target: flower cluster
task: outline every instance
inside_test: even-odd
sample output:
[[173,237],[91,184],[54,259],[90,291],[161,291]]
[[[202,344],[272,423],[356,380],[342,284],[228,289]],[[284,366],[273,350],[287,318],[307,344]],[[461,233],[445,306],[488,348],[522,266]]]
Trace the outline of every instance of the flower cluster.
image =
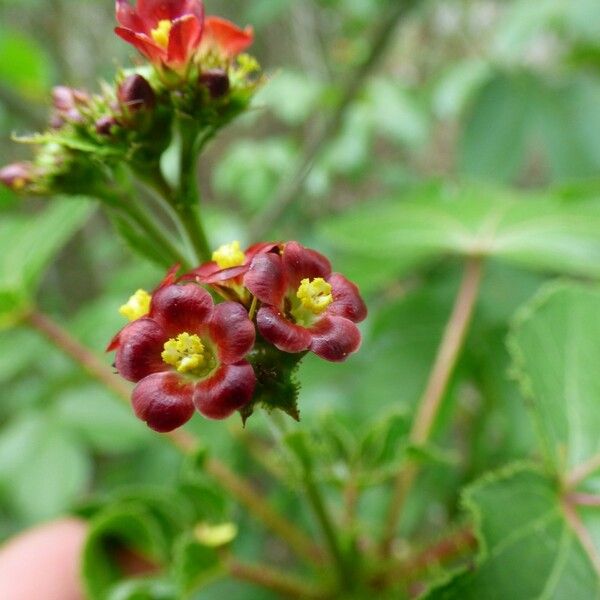
[[118,179],[124,164],[143,177],[157,170],[161,157],[173,141],[173,133],[184,122],[198,140],[207,139],[246,109],[262,80],[258,63],[244,52],[253,42],[253,28],[242,29],[222,18],[206,16],[202,0],[139,0],[135,6],[127,0],[116,0],[117,35],[134,46],[150,62],[118,73],[113,86],[106,83],[98,94],[58,85],[52,92],[52,112],[46,133],[19,139],[39,146],[34,161],[12,164],[0,170],[0,182],[14,191],[46,195],[54,193],[91,194],[105,200],[106,183]]
[[[257,404],[284,410],[295,417],[299,416],[296,405],[297,386],[292,380],[292,374],[302,357],[309,351],[329,361],[342,361],[360,348],[361,336],[356,324],[366,318],[367,310],[356,286],[339,273],[334,273],[327,257],[294,241],[280,244],[262,243],[242,251],[238,242],[223,246],[213,253],[213,261],[177,278],[173,269],[151,295],[139,289],[120,310],[131,322],[114,337],[108,349],[116,351],[115,367],[123,377],[136,383],[132,399],[135,414],[158,432],[170,431],[188,422],[196,409],[207,418],[224,419],[237,410],[246,418]],[[224,300],[216,304],[208,290]],[[292,397],[284,397],[286,389]]]

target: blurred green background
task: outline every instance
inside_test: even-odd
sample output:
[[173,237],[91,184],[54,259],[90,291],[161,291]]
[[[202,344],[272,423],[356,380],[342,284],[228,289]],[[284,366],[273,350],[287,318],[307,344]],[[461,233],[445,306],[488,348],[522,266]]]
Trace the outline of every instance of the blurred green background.
[[[458,262],[450,258],[428,262],[395,260],[387,238],[374,227],[356,227],[384,198],[398,203],[416,192],[442,199],[464,180],[506,189],[533,190],[566,198],[595,193],[600,162],[600,4],[597,0],[450,0],[417,2],[395,31],[393,40],[344,113],[340,127],[317,160],[302,191],[278,223],[253,221],[273,239],[295,239],[331,254],[335,268],[359,282],[370,307],[363,350],[342,366],[307,359],[300,372],[302,417],[309,426],[319,427],[333,415],[358,437],[389,412],[407,417],[421,392],[453,301],[460,273]],[[200,164],[200,185],[206,205],[213,246],[236,239],[249,242],[246,224],[262,212],[282,181],[293,173],[305,144],[317,133],[347,78],[371,50],[373,32],[387,5],[383,0],[206,0],[207,11],[256,28],[254,51],[270,79],[255,101],[255,109],[214,141]],[[168,485],[177,472],[178,455],[134,418],[128,409],[86,377],[85,373],[33,331],[4,321],[0,344],[0,540],[30,524],[64,513],[96,493],[135,483]],[[530,454],[534,445],[528,418],[516,387],[507,376],[508,356],[503,344],[510,316],[548,278],[551,268],[536,269],[536,274],[492,262],[488,269],[467,353],[463,356],[444,405],[444,415],[438,424],[436,440],[444,450],[440,465],[454,462],[456,469],[431,468],[417,483],[431,501],[414,505],[403,527],[430,532],[447,523],[456,510],[457,489],[484,470]],[[65,220],[72,207],[43,220],[48,201],[20,199],[0,188],[0,305],[23,279],[39,307],[99,354],[122,322],[117,309],[137,287],[153,288],[162,271],[130,253],[98,210]],[[113,33],[113,3],[109,0],[0,0],[0,164],[28,157],[30,148],[12,143],[9,135],[40,129],[48,115],[51,86],[61,83],[93,90],[135,55]],[[290,510],[299,502],[294,492],[277,491],[237,441],[239,425],[231,422],[232,436],[222,434],[225,426],[196,418],[191,427],[215,453],[258,479],[277,504]],[[373,521],[383,508],[381,487],[366,495],[361,507],[365,522]],[[242,553],[250,554],[264,542],[249,520],[238,543]],[[267,428],[259,414],[248,423],[251,432],[262,436]],[[57,234],[55,242],[42,244],[51,231]]]

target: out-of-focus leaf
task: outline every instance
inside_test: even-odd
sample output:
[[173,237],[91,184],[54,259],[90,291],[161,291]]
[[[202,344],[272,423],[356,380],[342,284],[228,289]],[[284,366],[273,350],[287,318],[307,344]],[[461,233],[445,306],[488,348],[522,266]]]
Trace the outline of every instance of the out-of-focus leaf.
[[43,97],[52,79],[52,63],[40,45],[33,39],[19,32],[0,27],[0,84],[4,84],[18,90],[29,98],[38,99]]
[[175,546],[172,567],[173,578],[180,591],[180,597],[186,597],[199,587],[221,574],[223,568],[218,553],[215,549],[199,543],[192,534],[184,534]]
[[83,491],[89,480],[91,473],[91,466],[81,446],[53,420],[44,415],[26,415],[4,430],[0,438],[0,483],[5,489],[16,511],[28,521],[34,521],[54,517],[67,510],[76,497]]
[[255,101],[258,105],[265,104],[284,122],[290,125],[302,124],[315,108],[316,103],[323,91],[323,86],[317,81],[308,77],[306,73],[302,73],[290,71],[281,71],[272,78],[269,82],[258,94]]
[[[476,568],[459,576],[427,595],[427,600],[493,600],[497,599],[526,600],[533,598],[568,598],[572,600],[586,600],[600,596],[600,579],[583,547],[564,516],[557,484],[538,471],[524,466],[513,467],[484,478],[465,493],[465,504],[475,518],[481,543],[481,554]],[[600,519],[600,514],[596,511],[595,517],[596,527]]]
[[524,195],[484,187],[439,185],[425,187],[407,199],[368,204],[326,223],[322,230],[329,241],[344,250],[396,264],[398,273],[405,273],[449,255],[489,257],[536,271],[574,274],[595,277],[600,276],[600,199],[564,202],[551,196],[543,197]]
[[175,587],[171,582],[160,579],[133,579],[118,583],[110,592],[105,600],[181,600]]
[[133,412],[103,389],[95,386],[91,385],[61,392],[55,408],[56,414],[62,425],[77,435],[81,436],[94,450],[108,455],[121,453],[133,450],[139,447],[150,439],[150,433],[143,423],[134,417]]
[[105,600],[123,577],[117,562],[117,552],[120,547],[138,554],[150,563],[160,565],[166,561],[169,554],[169,543],[154,515],[139,502],[122,502],[106,509],[91,520],[82,559],[82,571],[86,590],[90,600]]
[[0,224],[0,324],[10,324],[28,304],[34,294],[44,270],[55,255],[78,229],[84,224],[91,214],[92,208],[90,203],[80,199],[76,201],[67,200],[63,201],[55,200],[44,212],[31,216],[13,216],[4,218]]

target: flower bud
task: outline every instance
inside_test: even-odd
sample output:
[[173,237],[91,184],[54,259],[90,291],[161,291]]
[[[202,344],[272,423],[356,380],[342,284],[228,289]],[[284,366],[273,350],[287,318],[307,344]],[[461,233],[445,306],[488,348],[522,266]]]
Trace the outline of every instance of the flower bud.
[[198,83],[208,89],[211,98],[215,99],[223,97],[229,92],[230,86],[230,81],[226,72],[222,69],[209,69],[200,74]]
[[152,109],[156,103],[156,96],[150,84],[145,78],[138,74],[134,74],[127,77],[119,86],[117,94],[119,102],[130,111],[133,112],[143,109]]
[[17,163],[10,164],[0,169],[0,183],[1,183],[13,191],[22,191],[27,185],[33,181],[33,167],[32,163],[26,162],[19,162]]
[[99,135],[110,136],[112,127],[116,124],[116,119],[112,116],[105,116],[100,118],[96,121],[95,126],[96,131]]
[[51,125],[57,129],[67,121],[78,123],[84,122],[79,108],[88,105],[90,101],[89,95],[82,91],[63,86],[55,86],[52,91],[52,100],[55,110],[55,114],[51,121]]

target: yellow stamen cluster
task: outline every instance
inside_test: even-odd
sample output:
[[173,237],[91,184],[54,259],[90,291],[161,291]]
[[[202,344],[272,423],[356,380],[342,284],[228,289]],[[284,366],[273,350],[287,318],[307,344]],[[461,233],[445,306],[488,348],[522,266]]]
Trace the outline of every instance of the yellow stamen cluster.
[[241,250],[239,241],[235,241],[231,243],[223,245],[213,252],[212,259],[221,269],[225,269],[243,265],[246,257],[243,251]]
[[165,363],[176,368],[178,372],[183,374],[196,373],[202,370],[206,365],[206,361],[205,348],[199,336],[183,332],[173,339],[169,339],[164,345],[164,350],[161,355],[161,357]]
[[156,28],[151,30],[151,36],[155,43],[165,50],[168,47],[171,29],[173,25],[170,20],[160,20]]
[[24,189],[27,183],[25,179],[21,177],[17,177],[12,180],[11,185],[12,189],[16,191],[20,191]]
[[139,289],[129,298],[128,302],[119,308],[119,313],[130,321],[134,321],[148,314],[150,309],[151,295],[143,289]]
[[316,315],[319,315],[325,311],[329,305],[333,302],[332,289],[331,285],[322,278],[316,278],[311,280],[307,278],[302,280],[297,292],[297,297],[301,302],[302,307]]

